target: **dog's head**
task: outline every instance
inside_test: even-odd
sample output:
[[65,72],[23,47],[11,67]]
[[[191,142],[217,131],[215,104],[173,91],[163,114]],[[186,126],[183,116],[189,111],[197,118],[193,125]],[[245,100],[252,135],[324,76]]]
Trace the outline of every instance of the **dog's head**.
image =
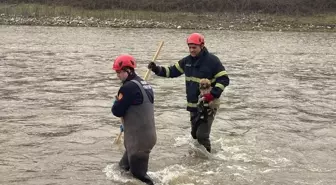
[[211,83],[209,79],[204,78],[200,80],[199,87],[200,90],[207,90],[211,88]]

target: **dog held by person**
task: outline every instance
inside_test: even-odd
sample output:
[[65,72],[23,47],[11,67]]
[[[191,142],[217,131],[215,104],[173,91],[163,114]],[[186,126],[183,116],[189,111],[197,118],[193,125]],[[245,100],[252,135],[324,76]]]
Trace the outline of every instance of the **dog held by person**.
[[219,99],[215,99],[209,102],[204,99],[204,94],[209,94],[212,88],[210,79],[202,78],[204,79],[200,79],[199,85],[199,89],[200,93],[199,98],[197,105],[197,114],[192,120],[191,134],[194,139],[198,139],[196,140],[205,147],[208,152],[211,152],[210,137],[209,139],[211,124],[213,122],[208,120],[210,119],[214,119],[214,117],[219,107],[220,101]]

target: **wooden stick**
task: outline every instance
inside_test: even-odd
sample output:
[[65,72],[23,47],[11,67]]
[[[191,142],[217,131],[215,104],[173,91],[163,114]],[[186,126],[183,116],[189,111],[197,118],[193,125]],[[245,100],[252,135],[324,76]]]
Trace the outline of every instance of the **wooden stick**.
[[[164,43],[164,41],[161,41],[161,42],[158,49],[157,50],[152,60],[153,62],[156,61],[157,58]],[[121,130],[117,137],[114,141],[113,143],[115,144],[119,144],[120,143],[120,139],[122,134]],[[147,81],[151,70],[149,69],[148,69],[144,77],[144,80]],[[123,125],[123,118],[121,118],[121,122]]]
[[[119,144],[120,143],[120,139],[122,134],[122,132],[120,131],[117,137],[114,141],[113,143],[115,144]],[[123,125],[123,118],[121,118],[121,122]]]
[[[157,58],[162,47],[164,43],[162,40],[157,51],[156,52],[156,53],[153,58],[152,60],[153,62],[156,61]],[[144,77],[144,80],[147,81],[151,70],[149,69],[147,69],[147,71]]]

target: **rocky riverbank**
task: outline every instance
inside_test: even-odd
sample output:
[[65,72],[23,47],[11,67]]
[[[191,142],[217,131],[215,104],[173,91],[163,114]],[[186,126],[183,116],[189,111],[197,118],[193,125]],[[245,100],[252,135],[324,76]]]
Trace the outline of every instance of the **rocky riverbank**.
[[246,15],[242,14],[233,16],[223,16],[219,17],[210,15],[200,17],[197,21],[190,20],[176,19],[172,21],[160,21],[149,19],[150,20],[128,19],[115,18],[109,19],[103,19],[92,17],[87,18],[78,16],[74,17],[68,16],[58,16],[54,17],[40,16],[25,16],[15,15],[17,16],[0,14],[0,24],[5,25],[23,25],[46,26],[68,26],[77,27],[75,26],[84,27],[114,27],[121,28],[119,27],[130,28],[156,28],[179,29],[204,29],[227,30],[243,30],[266,31],[311,31],[336,32],[336,24],[318,24],[304,23],[292,21],[275,19],[267,16],[253,15]]

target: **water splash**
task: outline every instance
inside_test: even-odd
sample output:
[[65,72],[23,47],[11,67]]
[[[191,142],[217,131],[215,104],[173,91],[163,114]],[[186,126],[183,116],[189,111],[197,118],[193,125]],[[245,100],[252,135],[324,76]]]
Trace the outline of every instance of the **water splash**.
[[156,172],[148,172],[149,175],[159,182],[158,184],[163,185],[195,185],[206,184],[210,184],[207,180],[201,179],[196,175],[194,175],[199,173],[199,172],[191,168],[189,168],[179,164],[174,164]]
[[111,165],[107,165],[103,171],[106,175],[107,179],[111,180],[115,182],[129,183],[136,184],[140,183],[142,182],[138,182],[138,180],[132,177],[132,175],[128,172],[126,172],[122,170],[118,167],[118,164],[109,164]]

